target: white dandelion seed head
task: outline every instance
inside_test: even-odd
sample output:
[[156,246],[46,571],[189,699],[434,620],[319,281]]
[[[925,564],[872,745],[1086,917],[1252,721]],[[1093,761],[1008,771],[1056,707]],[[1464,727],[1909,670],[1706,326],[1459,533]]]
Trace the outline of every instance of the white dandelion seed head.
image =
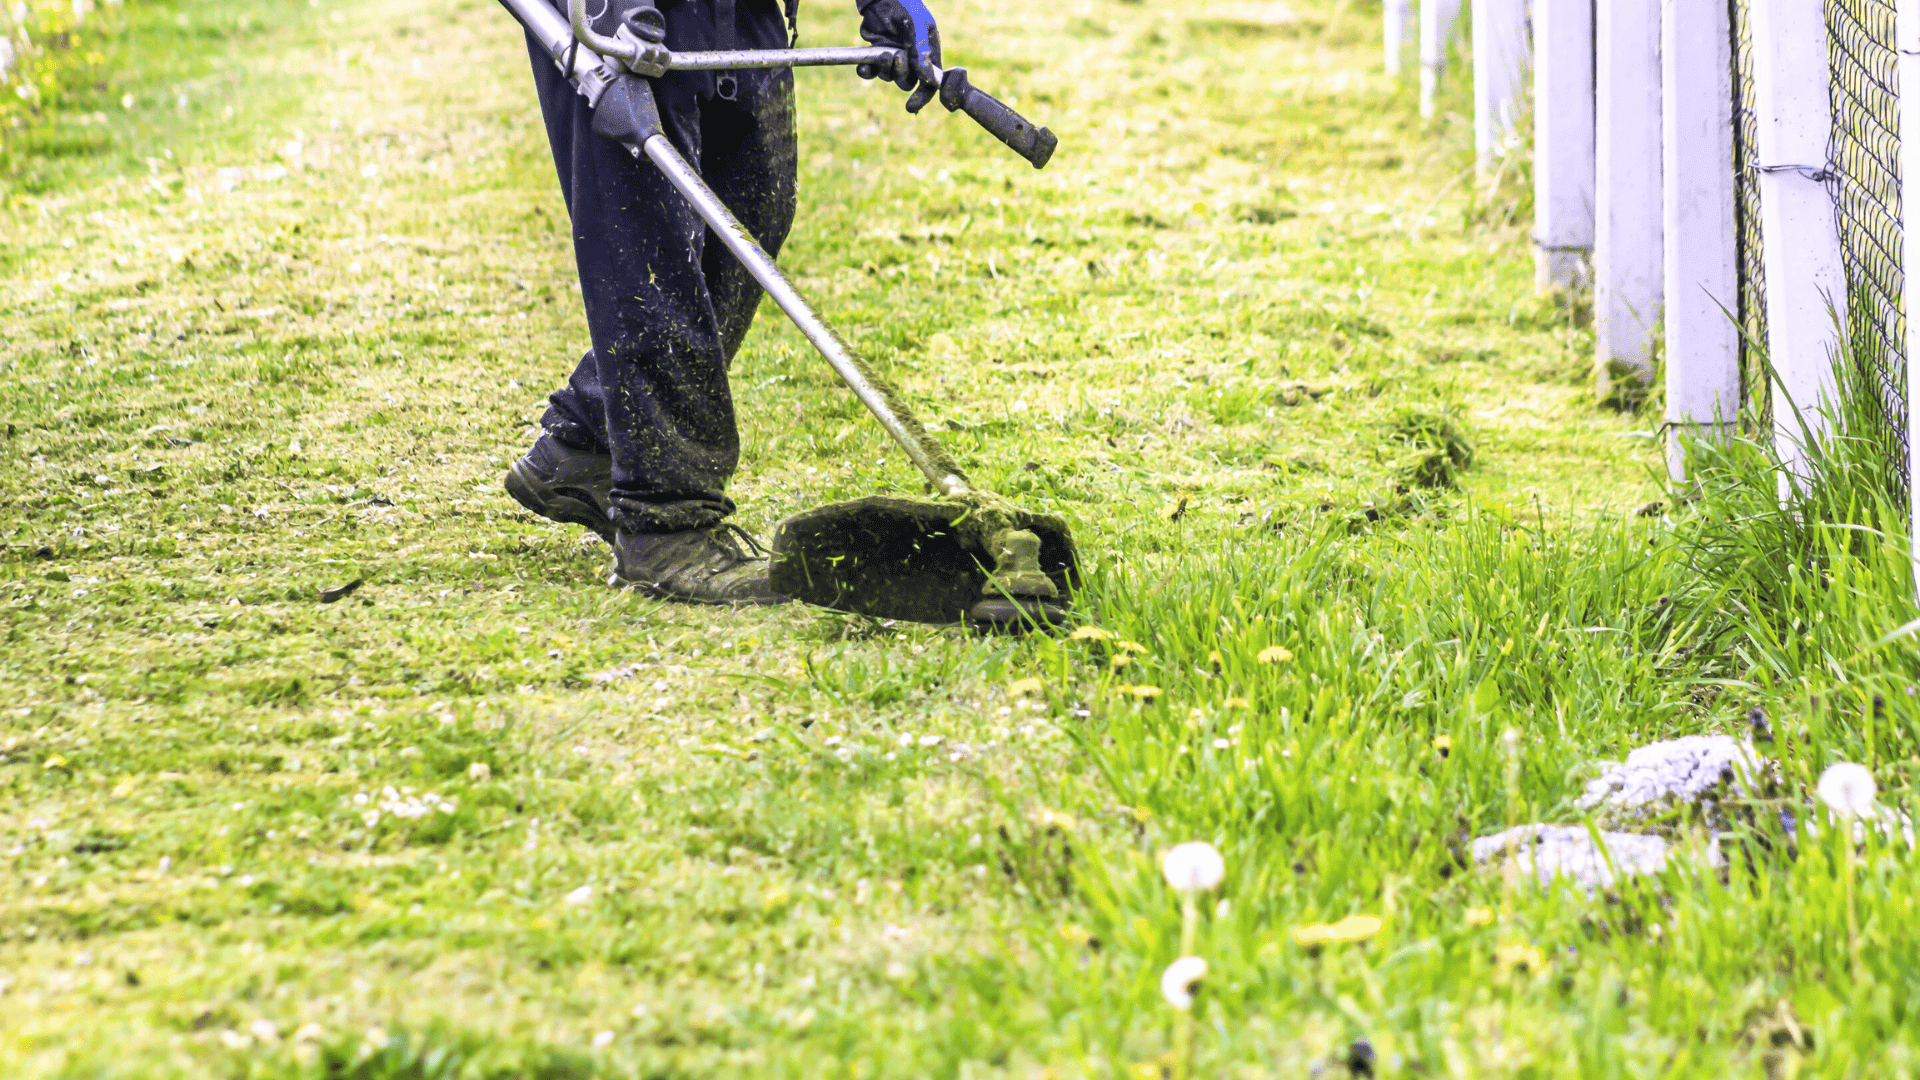
[[1191,955],[1174,960],[1163,972],[1160,985],[1162,995],[1171,1007],[1181,1010],[1190,1009],[1194,1001],[1194,989],[1208,972],[1208,963],[1202,958]]
[[1163,871],[1169,886],[1180,891],[1205,891],[1218,886],[1224,878],[1224,860],[1219,851],[1209,843],[1202,841],[1194,841],[1176,845],[1163,856]]
[[1870,771],[1862,765],[1842,762],[1832,765],[1823,772],[1817,784],[1817,796],[1833,812],[1846,817],[1863,817],[1874,813],[1877,786]]

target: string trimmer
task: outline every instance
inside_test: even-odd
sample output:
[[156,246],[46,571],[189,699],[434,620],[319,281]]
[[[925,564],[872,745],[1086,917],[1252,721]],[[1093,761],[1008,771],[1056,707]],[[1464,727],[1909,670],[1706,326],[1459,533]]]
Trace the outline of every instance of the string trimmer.
[[[775,591],[809,603],[879,618],[1012,629],[1059,624],[1065,614],[1065,599],[1079,583],[1076,549],[1062,518],[1028,512],[973,484],[945,449],[915,418],[901,396],[824,323],[662,130],[650,80],[671,71],[855,65],[874,72],[905,72],[915,65],[904,50],[876,47],[671,52],[661,45],[661,27],[627,20],[610,36],[593,31],[581,0],[570,0],[571,24],[543,0],[503,0],[594,109],[593,130],[653,162],[798,328],[924,475],[936,501],[876,496],[823,506],[786,519],[775,531],[772,582]],[[930,71],[939,99],[948,110],[964,112],[1037,168],[1045,166],[1057,143],[1051,132],[1027,122],[1006,105],[970,85],[964,67]]]

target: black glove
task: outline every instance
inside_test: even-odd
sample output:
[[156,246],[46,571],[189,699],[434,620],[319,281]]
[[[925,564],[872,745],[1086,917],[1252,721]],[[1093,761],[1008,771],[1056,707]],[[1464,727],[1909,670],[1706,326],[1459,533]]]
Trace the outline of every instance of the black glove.
[[[856,9],[862,17],[861,37],[872,45],[903,50],[908,58],[907,66],[890,70],[874,65],[860,65],[857,72],[862,78],[888,77],[903,90],[938,88],[935,73],[941,63],[940,39],[935,19],[921,0],[856,0]],[[909,111],[919,111],[910,100]],[[915,101],[923,95],[915,92]]]

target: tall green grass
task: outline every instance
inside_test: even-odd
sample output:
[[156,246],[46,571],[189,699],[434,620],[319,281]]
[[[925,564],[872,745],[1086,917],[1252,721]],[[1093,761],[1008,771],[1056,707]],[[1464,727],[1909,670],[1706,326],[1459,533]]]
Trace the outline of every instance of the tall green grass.
[[[1845,914],[1846,858],[1836,834],[1787,844],[1773,820],[1721,838],[1738,870],[1709,866],[1705,831],[1682,815],[1645,824],[1676,841],[1680,854],[1658,879],[1595,896],[1565,883],[1540,890],[1470,866],[1465,843],[1515,822],[1586,822],[1571,801],[1598,763],[1656,739],[1717,730],[1739,734],[1752,707],[1773,718],[1784,797],[1805,807],[1820,771],[1838,759],[1873,767],[1887,803],[1908,805],[1915,761],[1913,584],[1892,467],[1867,436],[1874,417],[1859,381],[1844,373],[1823,433],[1810,425],[1797,484],[1779,487],[1784,462],[1764,438],[1693,447],[1694,480],[1668,515],[1578,519],[1479,510],[1453,523],[1350,534],[1345,528],[1229,539],[1171,565],[1121,562],[1098,571],[1088,588],[1100,635],[1035,648],[1046,681],[1085,710],[1073,732],[1097,779],[1061,777],[1062,800],[1088,813],[1100,855],[1077,865],[1078,922],[1046,945],[1058,984],[1034,992],[1070,1000],[1089,1054],[1157,1061],[1172,1025],[1155,980],[1177,951],[1180,912],[1155,869],[1155,852],[1183,839],[1208,839],[1225,851],[1230,871],[1199,948],[1213,968],[1200,1008],[1202,1070],[1286,1049],[1303,1069],[1339,1062],[1349,1040],[1364,1037],[1391,1062],[1519,1075],[1726,1075],[1807,1065],[1821,1076],[1864,1065],[1901,1071],[1920,1025],[1907,1003],[1920,988],[1920,946],[1908,931],[1920,901],[1906,844],[1873,840],[1858,864],[1862,967],[1852,968]],[[1386,928],[1372,942],[1307,950],[1292,943],[1289,928],[1357,913],[1383,915]],[[1500,963],[1499,945],[1537,945],[1550,969],[1532,976]]]
[[[1819,420],[1796,423],[1790,433],[1801,452],[1790,462],[1770,430],[1720,441],[1700,440],[1687,447],[1697,480],[1675,495],[1682,506],[1681,544],[1690,571],[1711,586],[1697,615],[1717,624],[1712,648],[1728,657],[1750,683],[1803,700],[1805,707],[1846,717],[1833,732],[1835,753],[1866,764],[1902,761],[1918,751],[1912,684],[1920,673],[1920,652],[1915,643],[1915,583],[1900,462],[1889,454],[1880,406],[1862,365],[1835,364],[1835,396],[1814,409]],[[1760,429],[1750,417],[1746,431]]]

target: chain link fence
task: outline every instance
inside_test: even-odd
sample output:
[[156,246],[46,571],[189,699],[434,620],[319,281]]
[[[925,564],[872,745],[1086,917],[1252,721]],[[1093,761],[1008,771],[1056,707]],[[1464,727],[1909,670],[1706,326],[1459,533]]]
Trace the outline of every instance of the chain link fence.
[[1736,228],[1738,248],[1739,280],[1737,315],[1742,333],[1742,405],[1763,427],[1771,424],[1765,360],[1768,346],[1760,205],[1756,91],[1750,0],[1729,0],[1733,12],[1730,22],[1733,32],[1736,195]]
[[1892,0],[1829,0],[1827,10],[1830,50],[1830,94],[1834,115],[1830,158],[1849,302],[1844,317],[1851,357],[1877,398],[1881,422],[1875,435],[1895,461],[1905,491],[1907,468],[1904,284],[1899,160],[1898,91],[1894,48],[1895,8]]
[[[1829,92],[1833,115],[1826,172],[1828,189],[1834,200],[1848,291],[1847,309],[1841,313],[1849,355],[1877,399],[1879,422],[1873,436],[1893,459],[1905,491],[1907,467],[1904,282],[1902,242],[1896,61],[1893,48],[1895,9],[1892,0],[1826,0],[1829,47]],[[1738,317],[1743,331],[1743,403],[1763,425],[1770,424],[1765,360],[1768,346],[1760,216],[1754,70],[1751,30],[1751,0],[1729,0],[1732,12],[1736,130],[1737,207],[1740,277]]]

